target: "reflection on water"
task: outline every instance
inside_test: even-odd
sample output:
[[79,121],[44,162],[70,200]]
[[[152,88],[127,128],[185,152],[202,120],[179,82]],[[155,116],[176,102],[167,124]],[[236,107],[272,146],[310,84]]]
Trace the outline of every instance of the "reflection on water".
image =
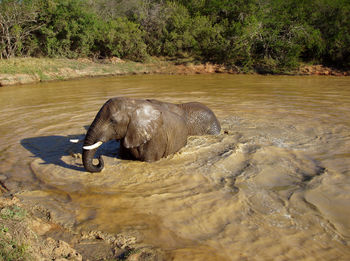
[[[112,233],[128,233],[141,242],[162,248],[174,260],[289,260],[293,259],[324,260],[350,260],[350,119],[350,79],[325,77],[277,77],[221,75],[173,76],[157,75],[91,79],[0,89],[0,144],[1,174],[6,176],[5,185],[29,203],[40,203],[51,210],[55,220],[83,230],[101,230]],[[153,163],[122,160],[117,155],[118,143],[112,141],[99,150],[105,160],[105,169],[102,173],[92,174],[84,172],[81,162],[81,144],[69,144],[69,138],[82,138],[101,105],[109,98],[116,96],[129,96],[137,98],[153,98],[170,102],[200,101],[212,108],[222,124],[222,133],[217,136],[190,137],[187,145],[177,154]]]

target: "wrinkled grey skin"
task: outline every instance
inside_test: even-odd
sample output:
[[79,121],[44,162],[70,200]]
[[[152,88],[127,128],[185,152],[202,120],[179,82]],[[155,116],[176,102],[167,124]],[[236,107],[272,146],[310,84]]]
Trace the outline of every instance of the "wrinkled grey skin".
[[[106,142],[113,139],[121,141],[121,149],[129,153],[134,158],[143,161],[153,162],[174,153],[186,145],[188,135],[196,135],[219,134],[221,129],[220,124],[212,111],[204,105],[196,102],[181,104],[176,104],[166,103],[155,100],[142,100],[119,97],[109,100],[104,104],[96,116],[85,136],[84,147],[89,146],[98,142]],[[102,158],[99,158],[99,162],[96,166],[92,162],[97,149],[83,149],[83,163],[86,170],[90,172],[99,172],[103,169],[104,165]]]

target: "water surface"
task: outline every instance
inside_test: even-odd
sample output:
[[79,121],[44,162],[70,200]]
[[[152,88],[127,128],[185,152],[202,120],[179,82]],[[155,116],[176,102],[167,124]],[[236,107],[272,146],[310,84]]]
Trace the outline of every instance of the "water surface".
[[[13,87],[0,89],[0,174],[5,185],[28,204],[38,204],[50,209],[55,220],[79,230],[100,230],[111,233],[124,233],[139,242],[161,248],[173,260],[350,260],[350,78],[228,75],[205,75],[183,76],[148,75],[89,79]],[[154,163],[121,160],[116,155],[117,142],[105,144],[99,151],[105,159],[105,171],[95,174],[85,173],[81,163],[81,144],[69,144],[69,138],[82,138],[97,112],[106,100],[116,96],[126,96],[138,98],[152,98],[175,103],[193,101],[202,102],[214,110],[222,125],[222,133],[217,136],[189,137],[187,146],[178,153]]]

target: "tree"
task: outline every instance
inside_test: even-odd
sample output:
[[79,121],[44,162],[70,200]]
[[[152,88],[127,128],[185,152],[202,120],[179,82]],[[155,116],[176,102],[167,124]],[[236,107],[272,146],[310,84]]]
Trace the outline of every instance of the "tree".
[[32,0],[2,0],[0,3],[0,59],[13,57],[17,55],[22,55],[23,53],[25,43],[29,38],[34,31],[40,28],[43,24],[38,23],[38,17],[39,9],[36,1]]
[[47,0],[42,2],[42,11],[39,18],[44,21],[45,25],[36,32],[36,36],[39,40],[39,44],[41,48],[41,54],[51,57],[60,57],[76,58],[82,56],[87,56],[90,54],[96,34],[98,17],[86,7],[83,0]]
[[318,0],[315,4],[315,10],[317,10],[310,18],[310,23],[316,28],[320,30],[325,46],[324,50],[322,53],[322,61],[323,63],[338,67],[345,67],[350,68],[350,0]]
[[143,40],[143,32],[136,23],[132,22],[125,18],[118,18],[108,21],[100,21],[98,24],[93,49],[93,53],[101,57],[106,57],[115,56],[128,59],[135,61],[143,61],[147,58],[146,45]]

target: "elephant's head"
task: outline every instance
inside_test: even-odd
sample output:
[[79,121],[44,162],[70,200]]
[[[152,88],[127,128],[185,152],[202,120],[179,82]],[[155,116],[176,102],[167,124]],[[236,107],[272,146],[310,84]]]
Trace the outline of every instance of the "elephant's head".
[[127,99],[128,98],[114,98],[107,101],[100,110],[89,128],[85,137],[83,148],[83,154],[82,158],[85,169],[90,172],[99,172],[103,169],[104,163],[101,157],[99,157],[97,166],[93,164],[93,159],[98,147],[110,140],[122,140],[122,145],[126,148],[132,148],[137,147],[149,141],[162,123],[161,112],[154,106],[147,101]]

